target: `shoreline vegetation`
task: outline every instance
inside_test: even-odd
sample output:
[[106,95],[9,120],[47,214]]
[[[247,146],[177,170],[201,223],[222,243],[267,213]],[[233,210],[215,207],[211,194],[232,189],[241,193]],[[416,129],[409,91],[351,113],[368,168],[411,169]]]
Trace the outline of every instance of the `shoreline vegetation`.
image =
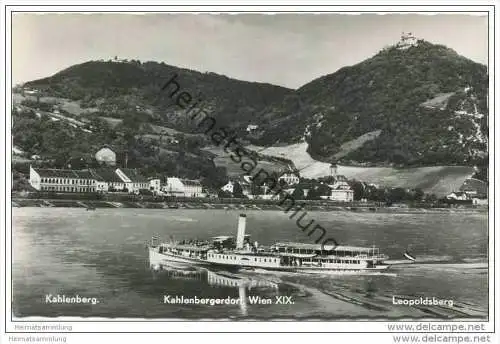
[[[136,208],[174,210],[178,209],[231,210],[265,210],[282,211],[287,207],[275,200],[223,199],[191,199],[187,198],[153,199],[138,196],[124,197],[108,197],[101,199],[79,197],[75,199],[74,195],[55,194],[50,197],[26,197],[12,196],[12,207],[38,207],[49,208],[54,207],[95,209],[100,208],[111,208],[132,209]],[[342,211],[384,213],[417,213],[440,212],[461,212],[488,213],[488,206],[459,205],[433,204],[396,204],[390,205],[372,202],[357,202],[345,203],[326,201],[303,201],[305,211]]]

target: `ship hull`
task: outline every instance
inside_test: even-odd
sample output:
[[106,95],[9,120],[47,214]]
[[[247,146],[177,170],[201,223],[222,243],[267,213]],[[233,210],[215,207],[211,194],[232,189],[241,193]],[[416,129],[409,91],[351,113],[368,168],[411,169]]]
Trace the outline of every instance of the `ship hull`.
[[150,266],[155,267],[178,265],[181,266],[186,266],[223,267],[233,269],[244,269],[261,270],[274,271],[291,272],[315,274],[336,273],[370,272],[380,272],[388,269],[389,265],[383,264],[368,268],[368,267],[339,266],[333,267],[289,266],[260,266],[241,264],[234,264],[223,262],[217,262],[187,257],[165,253],[160,253],[154,248],[149,247],[149,258]]
[[209,262],[194,258],[180,256],[163,253],[159,253],[155,248],[148,248],[149,254],[149,261],[151,266],[172,265],[172,264],[183,265],[195,265],[206,266],[211,264]]

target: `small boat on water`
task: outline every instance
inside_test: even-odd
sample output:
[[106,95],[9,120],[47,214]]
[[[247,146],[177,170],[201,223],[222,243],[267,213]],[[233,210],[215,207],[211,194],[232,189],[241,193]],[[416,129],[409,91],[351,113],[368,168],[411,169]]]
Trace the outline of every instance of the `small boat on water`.
[[405,258],[413,262],[416,261],[416,257],[408,252],[408,251],[409,250],[405,251],[403,255],[404,255]]
[[267,247],[261,246],[256,242],[252,243],[249,235],[245,234],[246,224],[246,215],[242,214],[239,217],[236,241],[233,236],[218,236],[208,240],[184,240],[180,242],[159,242],[159,238],[153,237],[148,247],[150,266],[157,266],[167,265],[173,262],[189,265],[228,267],[229,268],[247,268],[282,271],[313,273],[323,273],[341,271],[379,271],[387,269],[389,265],[383,263],[388,257],[380,253],[378,248],[372,247],[341,246],[286,242],[279,242]]
[[89,206],[85,209],[88,211],[95,211],[96,209],[97,208],[93,206]]

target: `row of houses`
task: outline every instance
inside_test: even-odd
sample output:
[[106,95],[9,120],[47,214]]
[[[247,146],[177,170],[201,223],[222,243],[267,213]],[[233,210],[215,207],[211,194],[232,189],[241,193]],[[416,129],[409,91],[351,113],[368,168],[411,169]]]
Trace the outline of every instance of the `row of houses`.
[[452,201],[472,201],[473,204],[478,205],[485,205],[489,203],[487,199],[488,195],[488,184],[485,182],[478,179],[473,178],[469,178],[462,184],[458,191],[452,192],[446,196],[446,199]]
[[156,195],[160,195],[182,197],[206,197],[200,182],[196,180],[181,179],[174,177],[164,179],[163,184],[161,178],[147,178],[135,169],[123,168],[105,168],[78,170],[66,169],[53,169],[35,168],[30,165],[30,185],[35,189],[41,191],[72,193],[92,193],[125,192],[137,194],[144,190],[149,191]]
[[[252,188],[252,181],[251,176],[246,175],[229,181],[228,183],[221,188],[222,191],[234,194],[236,184],[240,185],[243,196],[244,196],[250,199],[271,199],[275,196],[273,190],[267,185],[257,188]],[[346,177],[340,175],[335,177],[335,180],[330,184],[324,184],[324,188],[328,190],[327,194],[320,196],[322,199],[340,202],[352,202],[354,199],[354,192],[348,183]],[[296,188],[299,187],[303,190],[303,198],[307,198],[311,190],[318,187],[317,183],[307,183],[301,182],[298,175],[293,172],[288,172],[281,175],[278,179],[278,183],[283,181],[282,188],[285,192],[291,195],[294,194]]]

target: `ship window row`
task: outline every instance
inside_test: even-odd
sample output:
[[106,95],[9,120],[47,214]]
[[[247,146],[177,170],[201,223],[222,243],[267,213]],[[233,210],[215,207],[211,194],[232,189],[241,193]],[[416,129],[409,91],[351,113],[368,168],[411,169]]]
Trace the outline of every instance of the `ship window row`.
[[331,259],[322,259],[321,262],[324,263],[329,263],[346,264],[359,264],[362,262],[359,260],[349,260]]
[[[227,259],[231,260],[235,260],[238,258],[235,256],[231,256],[219,254],[208,254],[209,259],[210,258]],[[267,258],[254,258],[254,261],[257,262],[272,262],[276,263],[277,261],[277,259]]]
[[228,259],[232,260],[236,260],[236,256],[232,256],[217,254],[208,254],[208,257],[211,258]]
[[257,262],[272,262],[276,263],[277,261],[277,259],[265,258],[254,258],[254,261]]
[[[277,250],[280,253],[304,254],[326,254],[327,251],[316,250],[310,249],[300,249],[296,248],[278,247]],[[341,250],[336,250],[335,253],[336,256],[349,257],[354,257],[360,255],[360,253],[358,252],[347,251]]]

